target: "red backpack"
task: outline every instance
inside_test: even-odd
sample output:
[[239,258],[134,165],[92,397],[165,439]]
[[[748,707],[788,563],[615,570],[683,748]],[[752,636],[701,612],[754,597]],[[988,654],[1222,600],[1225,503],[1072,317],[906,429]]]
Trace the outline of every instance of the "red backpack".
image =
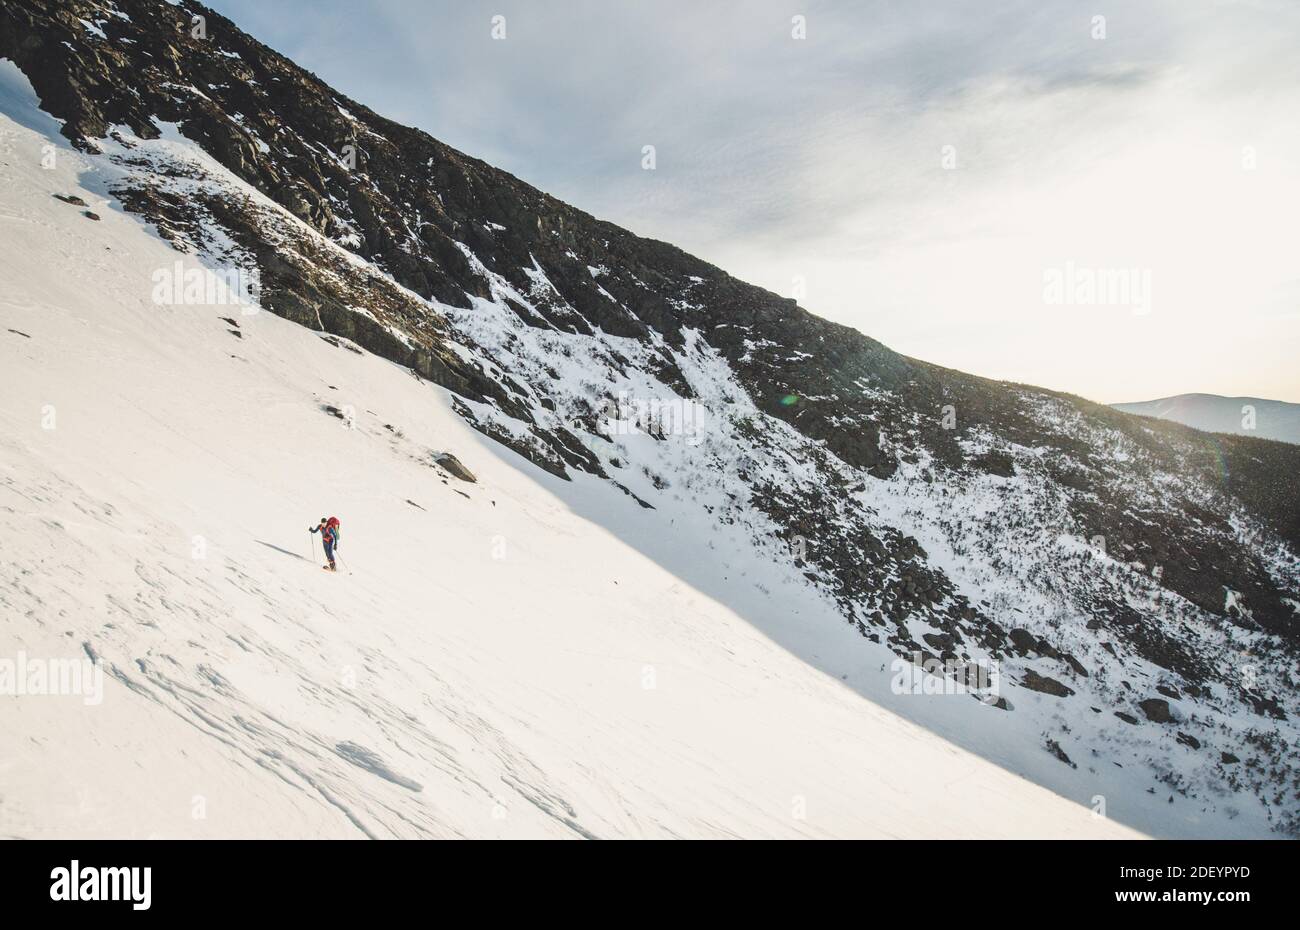
[[334,544],[337,545],[340,540],[340,532],[341,524],[337,517],[331,516],[328,520],[326,525],[329,530],[332,531]]

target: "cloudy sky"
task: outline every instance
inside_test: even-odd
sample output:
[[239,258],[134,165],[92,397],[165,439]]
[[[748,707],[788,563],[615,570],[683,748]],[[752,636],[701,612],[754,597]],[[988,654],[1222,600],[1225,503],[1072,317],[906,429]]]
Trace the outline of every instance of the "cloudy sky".
[[[1103,402],[1132,401],[1194,391],[1300,400],[1300,4],[1290,0],[1191,3],[1174,0],[903,2],[524,0],[210,0],[212,6],[348,95],[636,233],[665,240],[916,357],[979,374],[1072,391]],[[646,145],[655,146],[655,170],[642,169]],[[504,16],[505,38],[492,37],[495,16]]]

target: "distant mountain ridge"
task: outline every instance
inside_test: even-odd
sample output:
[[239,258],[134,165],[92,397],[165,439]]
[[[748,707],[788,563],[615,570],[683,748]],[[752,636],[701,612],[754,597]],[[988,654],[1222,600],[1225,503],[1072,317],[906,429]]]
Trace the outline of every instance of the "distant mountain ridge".
[[1232,397],[1202,393],[1188,393],[1149,401],[1114,404],[1115,410],[1177,422],[1206,432],[1227,433],[1300,444],[1300,404],[1248,396]]

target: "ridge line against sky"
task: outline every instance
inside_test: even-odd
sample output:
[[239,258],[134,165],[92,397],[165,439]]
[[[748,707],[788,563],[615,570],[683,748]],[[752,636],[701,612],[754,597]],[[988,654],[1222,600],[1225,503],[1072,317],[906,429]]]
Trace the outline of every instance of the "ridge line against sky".
[[[1063,390],[1107,403],[1199,392],[1300,402],[1300,264],[1290,227],[1300,208],[1300,110],[1300,4],[1245,0],[1200,9],[1170,0],[1140,0],[1093,13],[1065,0],[920,4],[824,2],[612,3],[577,0],[545,7],[522,0],[452,3],[385,0],[338,2],[214,0],[209,4],[249,33],[376,112],[434,136],[602,219],[668,242],[915,358],[984,376]],[[654,145],[655,169],[643,168],[646,145]]]

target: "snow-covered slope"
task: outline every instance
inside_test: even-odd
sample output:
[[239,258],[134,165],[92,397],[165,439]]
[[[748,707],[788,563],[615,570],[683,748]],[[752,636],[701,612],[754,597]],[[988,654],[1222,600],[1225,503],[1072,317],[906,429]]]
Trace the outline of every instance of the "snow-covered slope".
[[1252,397],[1226,397],[1212,394],[1192,393],[1143,402],[1113,404],[1116,409],[1139,415],[1174,421],[1207,432],[1238,434],[1300,444],[1300,404]]
[[[219,488],[211,506],[237,517],[236,488],[257,502],[241,530],[265,557],[296,547],[263,527],[335,511],[346,521],[347,554],[364,545],[398,603],[376,600],[364,611],[371,626],[404,616],[411,597],[436,617],[437,585],[462,585],[474,629],[505,602],[546,617],[502,634],[501,656],[571,635],[603,642],[583,660],[626,665],[662,696],[671,668],[706,668],[726,698],[686,717],[760,740],[800,705],[807,681],[832,682],[852,714],[888,711],[967,752],[1120,822],[1157,835],[1256,836],[1300,830],[1295,687],[1300,597],[1300,448],[1263,439],[1210,435],[1034,387],[993,382],[910,359],[665,244],[635,237],[345,97],[192,0],[33,0],[0,7],[0,54],[16,60],[59,127],[27,103],[6,112],[38,135],[16,146],[12,170],[40,190],[30,209],[64,223],[36,253],[16,228],[12,295],[37,287],[50,252],[74,265],[57,306],[75,308],[97,293],[135,309],[106,311],[109,327],[139,317],[141,339],[198,359],[204,342],[165,328],[205,319],[237,382],[196,367],[202,386],[141,370],[149,357],[82,329],[85,365],[119,360],[117,380],[173,397],[147,409],[159,431],[204,431],[186,412],[215,417],[209,397],[272,398],[228,406],[214,423],[219,473],[164,474],[190,508],[199,488]],[[262,312],[250,320],[200,297],[172,307],[153,292],[178,261],[247,274]],[[703,775],[735,763],[748,771],[821,771],[821,754],[770,764],[673,720],[655,735],[677,741],[677,761]],[[949,663],[949,686],[963,669],[998,674],[996,696],[914,694],[895,680],[894,663]],[[156,237],[137,265],[83,239],[135,223]],[[852,760],[829,762],[847,780],[872,781],[883,743],[868,732]],[[430,466],[431,456],[450,450],[484,478],[464,487]],[[379,446],[446,490],[446,503],[408,485]],[[488,529],[447,519],[464,500],[488,493]],[[506,525],[502,487],[548,527]],[[50,614],[20,586],[9,603],[29,624]],[[522,676],[519,694],[493,687],[483,699],[539,706]],[[536,554],[537,576],[501,581],[522,552]],[[688,657],[644,659],[688,630]],[[79,182],[101,222],[46,194],[77,195]],[[246,460],[278,479],[228,478],[223,470]],[[137,480],[133,459],[100,466],[120,482]],[[738,644],[758,642],[791,665],[771,666]],[[412,403],[392,398],[371,372],[391,373]],[[114,662],[123,675],[146,674],[129,647]],[[323,758],[367,759],[359,737]],[[542,689],[558,690],[552,662],[538,659]],[[36,334],[16,325],[15,346],[36,352]],[[161,625],[177,595],[143,612]],[[57,168],[35,170],[47,145],[57,148]],[[366,512],[392,495],[402,516]],[[329,493],[292,496],[331,474]],[[826,832],[859,832],[848,813]],[[327,355],[300,357],[280,337]],[[762,797],[736,784],[736,804]],[[312,416],[281,420],[295,402]],[[255,367],[286,391],[264,390]],[[219,529],[186,529],[211,544]],[[595,688],[592,701],[625,712]],[[300,363],[324,373],[302,383]],[[436,543],[455,557],[425,558]]]
[[[7,836],[1126,836],[1130,831],[921,729],[794,656],[738,614],[618,538],[671,533],[670,519],[585,474],[565,483],[485,438],[451,411],[449,393],[376,356],[354,353],[267,312],[152,304],[150,274],[172,266],[177,253],[105,195],[116,169],[105,159],[80,155],[55,135],[55,123],[7,94],[0,120],[0,594],[0,659],[92,658],[105,673],[101,703],[77,696],[0,696],[0,834]],[[751,603],[791,616],[827,649],[858,636],[841,623],[817,621],[822,608],[794,579],[763,574],[768,591]],[[344,517],[343,574],[322,573],[305,530],[322,512]],[[451,451],[480,479],[457,482],[433,463]],[[322,411],[323,403],[356,409],[352,426]],[[81,196],[99,221],[53,195]],[[595,507],[607,514],[614,531],[582,516]],[[56,168],[40,167],[45,145],[56,146]],[[685,557],[716,559],[705,545]],[[10,91],[20,79],[3,63]]]

